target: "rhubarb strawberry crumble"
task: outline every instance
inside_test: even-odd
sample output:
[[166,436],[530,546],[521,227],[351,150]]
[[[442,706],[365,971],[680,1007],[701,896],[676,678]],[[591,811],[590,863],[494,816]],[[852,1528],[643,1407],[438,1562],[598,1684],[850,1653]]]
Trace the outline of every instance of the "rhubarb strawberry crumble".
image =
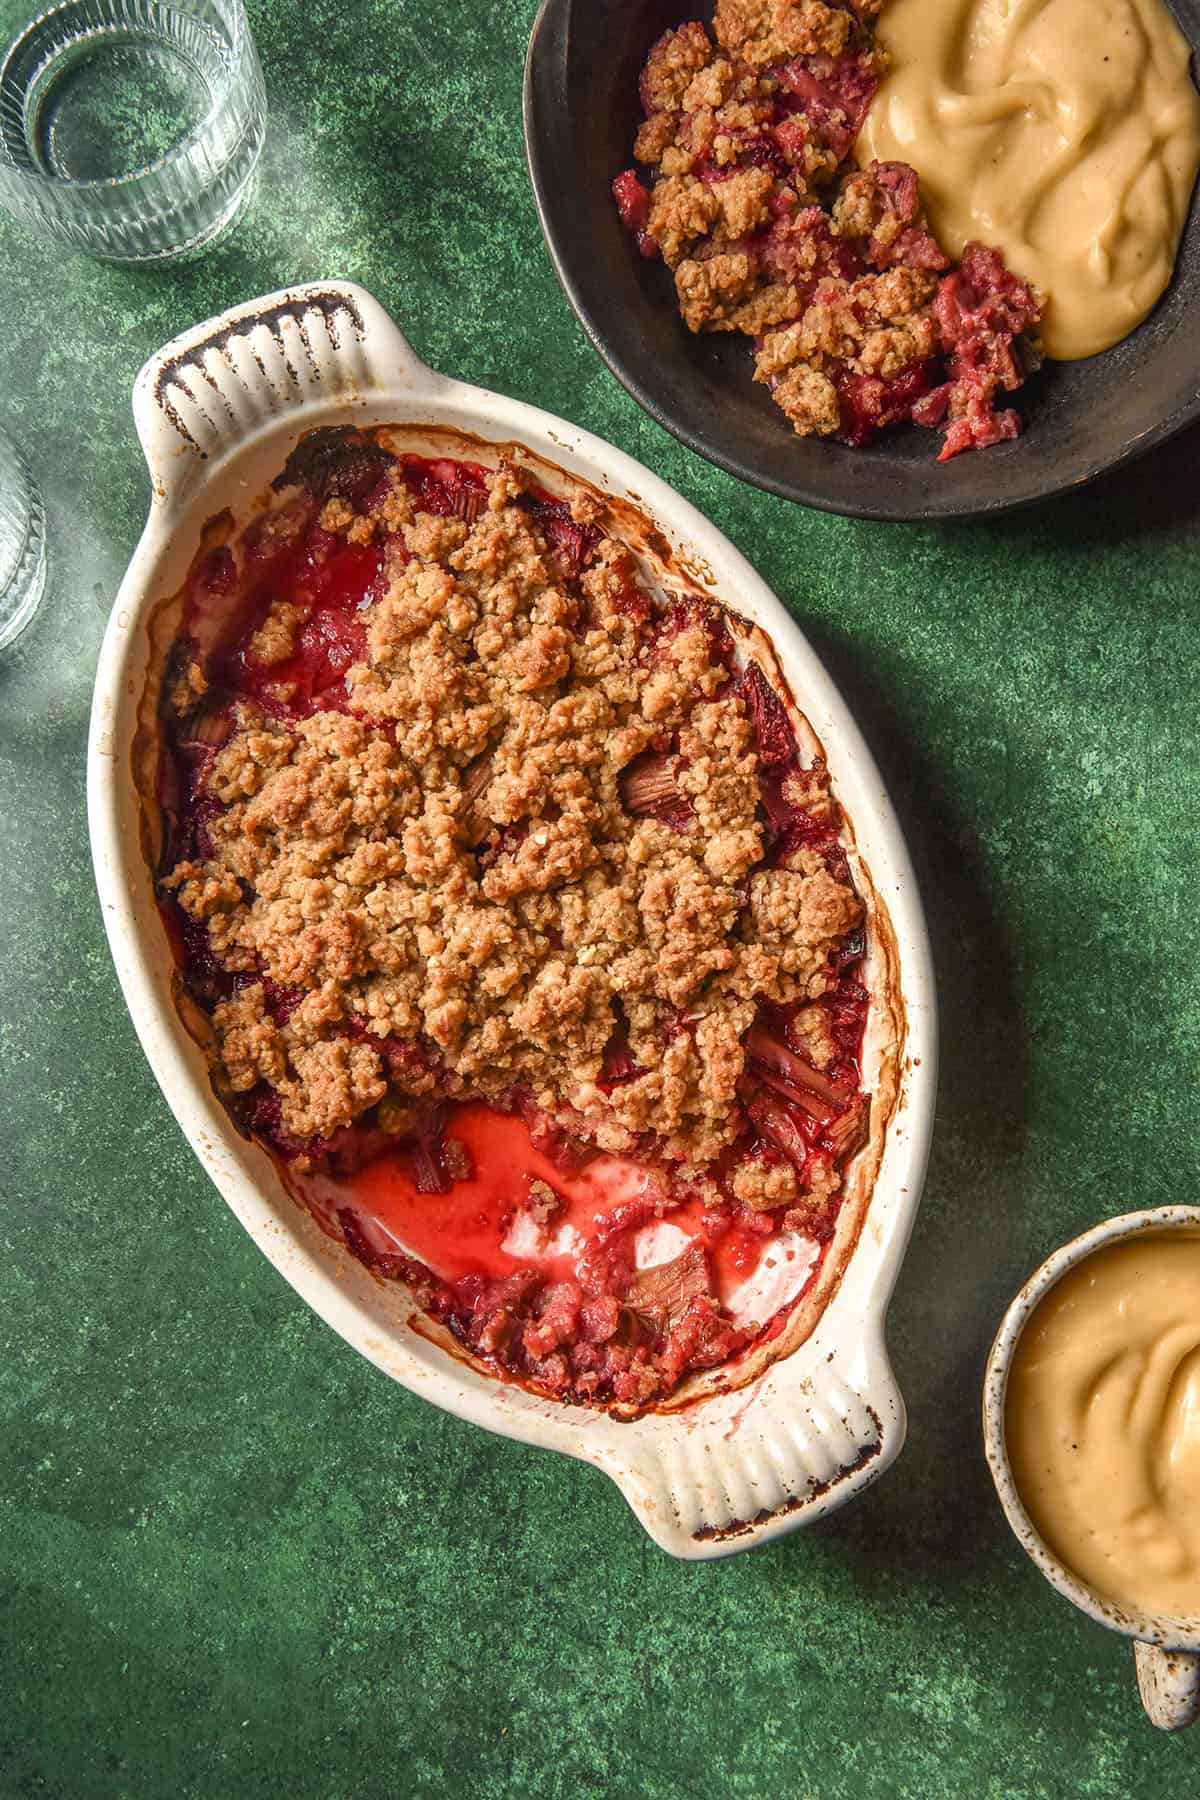
[[488,1366],[554,1396],[635,1411],[769,1337],[822,1274],[846,1199],[847,1170],[873,1133],[860,1059],[871,1002],[862,978],[868,923],[820,746],[787,694],[764,636],[702,594],[657,587],[597,495],[554,498],[521,466],[416,457],[385,430],[313,432],[287,462],[270,505],[239,535],[226,514],[213,525],[189,578],[163,687],[158,794],[164,826],[159,888],[190,1022],[208,1047],[216,1088],[240,1129],[267,1148],[318,1221],[381,1277],[403,1280],[429,1314]]
[[741,331],[754,341],[754,371],[798,433],[864,447],[888,426],[910,421],[944,431],[939,461],[1019,435],[1020,414],[1002,403],[1038,365],[1039,293],[1009,270],[998,250],[970,241],[954,266],[929,230],[914,169],[895,160],[854,167],[855,142],[887,63],[873,30],[883,0],[718,0],[711,32],[699,21],[668,31],[651,49],[640,80],[644,118],[632,150],[637,163],[612,183],[617,208],[644,256],[663,259],[673,274],[680,312],[690,331]]

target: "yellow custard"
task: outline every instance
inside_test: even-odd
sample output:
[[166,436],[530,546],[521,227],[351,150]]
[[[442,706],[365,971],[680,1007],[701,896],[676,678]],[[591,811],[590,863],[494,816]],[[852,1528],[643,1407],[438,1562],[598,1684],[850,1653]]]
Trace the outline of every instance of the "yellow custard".
[[1041,334],[1048,354],[1066,360],[1086,357],[1121,340],[1150,312],[1170,280],[1200,161],[1200,99],[1190,78],[1190,50],[1163,0],[890,0],[877,33],[892,65],[858,136],[858,160],[899,160],[915,167],[933,230],[955,257],[972,237],[1002,249],[1010,268],[1041,290],[1047,302]]
[[1015,1484],[1036,1529],[1059,1559],[1097,1593],[1137,1610],[1200,1618],[1200,1229],[1177,1228],[1123,1239],[1103,1247],[1066,1274],[1039,1303],[1017,1343],[1009,1374],[1005,1418],[1007,1450]]

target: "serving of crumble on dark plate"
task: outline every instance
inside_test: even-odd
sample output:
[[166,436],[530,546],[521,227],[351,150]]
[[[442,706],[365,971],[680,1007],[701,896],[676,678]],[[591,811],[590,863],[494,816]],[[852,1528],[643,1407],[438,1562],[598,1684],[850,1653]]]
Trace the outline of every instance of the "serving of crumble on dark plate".
[[[1194,207],[1170,288],[1145,323],[1123,342],[1099,356],[1068,364],[1048,362],[1027,381],[1013,401],[1023,427],[1020,436],[939,464],[934,435],[908,426],[884,431],[866,450],[827,438],[798,438],[764,386],[752,382],[753,356],[745,337],[733,331],[691,333],[680,317],[671,273],[661,260],[641,255],[614,202],[612,182],[631,166],[631,147],[642,120],[638,80],[651,48],[664,32],[694,19],[711,24],[713,4],[684,7],[676,0],[545,0],[531,36],[525,82],[525,141],[538,211],[555,269],[571,305],[609,368],[652,417],[708,460],[760,488],[821,509],[877,520],[927,520],[998,513],[1077,487],[1149,449],[1200,416],[1200,375],[1194,349],[1195,315],[1200,289],[1200,234]],[[1192,0],[1176,0],[1173,9],[1189,41],[1200,42],[1200,7]]]

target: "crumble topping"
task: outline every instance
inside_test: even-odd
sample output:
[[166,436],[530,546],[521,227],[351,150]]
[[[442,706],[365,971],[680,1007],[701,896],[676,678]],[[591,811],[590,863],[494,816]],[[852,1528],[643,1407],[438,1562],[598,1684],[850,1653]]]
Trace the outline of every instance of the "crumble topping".
[[853,25],[849,13],[823,4],[818,0],[733,0],[718,0],[713,27],[719,44],[756,68],[776,64],[790,57],[823,53],[837,57],[845,48]]
[[[280,499],[242,533],[201,553],[185,589],[184,622],[165,673],[160,798],[167,827],[159,890],[188,993],[209,1019],[215,1083],[235,1120],[289,1166],[318,1221],[381,1276],[399,1279],[471,1349],[549,1394],[637,1408],[754,1343],[771,1321],[731,1307],[767,1239],[780,1240],[780,1269],[797,1258],[789,1233],[809,1241],[817,1268],[837,1225],[846,1165],[867,1139],[870,1111],[858,1068],[869,997],[857,979],[865,932],[824,761],[802,757],[789,711],[733,618],[701,594],[657,595],[593,495],[555,501],[520,470],[393,454],[384,434],[336,428],[303,439],[277,483]],[[405,1212],[397,1234],[381,1236],[352,1196],[379,1174]],[[638,1232],[687,1217],[688,1248],[661,1265],[639,1262]],[[439,1272],[456,1217],[476,1234],[467,1276]],[[622,1183],[610,1209],[597,1214],[592,1165]],[[509,1147],[495,1168],[483,1163],[498,1131]]]
[[928,229],[915,172],[905,164],[874,162],[865,171],[853,168],[853,144],[887,63],[872,30],[880,0],[828,7],[819,0],[718,0],[711,36],[698,21],[667,31],[648,53],[640,88],[645,118],[635,138],[634,158],[649,171],[649,185],[631,168],[612,183],[618,209],[645,256],[661,257],[673,274],[680,313],[690,331],[739,331],[755,341],[755,380],[766,385],[798,433],[865,445],[884,427],[907,420],[945,429],[940,459],[1018,435],[1020,416],[995,402],[1020,387],[1039,360],[1030,336],[1040,320],[1041,298],[1007,269],[999,252],[969,243],[955,269]]
[[[744,1129],[736,1096],[745,1061],[741,1041],[760,1004],[815,1000],[832,988],[831,953],[863,917],[855,890],[806,847],[764,870],[758,753],[717,608],[698,598],[657,621],[629,608],[637,573],[628,549],[606,538],[576,583],[564,584],[561,559],[524,504],[520,474],[508,468],[491,482],[472,521],[423,513],[393,477],[363,512],[338,495],[319,511],[320,530],[359,545],[393,521],[372,603],[362,612],[362,652],[345,670],[346,707],[294,717],[241,697],[196,794],[221,806],[207,824],[207,854],[178,861],[164,880],[224,968],[259,977],[212,1012],[223,1076],[235,1093],[264,1082],[280,1098],[282,1129],[294,1139],[330,1136],[379,1103],[429,1092],[428,1062],[388,1063],[387,1041],[418,1039],[432,1050],[446,1095],[498,1098],[520,1084],[548,1111],[571,1109],[607,1150],[629,1149],[652,1131],[666,1156],[701,1171]],[[268,668],[293,656],[305,604],[280,594],[247,639],[246,663]],[[608,1092],[603,1084],[605,1049],[622,1032],[636,1072]],[[637,806],[639,760],[649,756],[669,817]],[[264,1014],[262,979],[305,996],[278,1025]],[[364,1022],[360,1042],[327,1034],[349,1016]],[[807,771],[810,789],[828,795],[822,771]]]

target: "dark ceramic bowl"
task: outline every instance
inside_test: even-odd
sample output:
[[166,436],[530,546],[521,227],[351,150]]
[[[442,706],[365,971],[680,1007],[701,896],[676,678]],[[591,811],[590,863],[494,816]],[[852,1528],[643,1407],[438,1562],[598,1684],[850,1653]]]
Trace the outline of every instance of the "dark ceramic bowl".
[[[796,436],[763,387],[753,383],[749,345],[739,334],[691,335],[678,315],[670,271],[640,257],[618,219],[610,191],[611,178],[628,166],[640,114],[637,78],[650,46],[664,30],[689,18],[712,19],[712,0],[545,0],[531,38],[526,71],[524,111],[527,154],[542,227],[561,284],[589,337],[614,374],[654,419],[710,461],[760,488],[825,510],[881,520],[922,520],[996,513],[1074,488],[1155,445],[1200,415],[1200,223],[1194,206],[1172,285],[1149,319],[1122,344],[1085,362],[1046,365],[1019,396],[1028,427],[1019,439],[937,465],[938,434],[910,427],[886,434],[866,451]],[[1172,0],[1172,8],[1193,47],[1200,42],[1200,0]]]

